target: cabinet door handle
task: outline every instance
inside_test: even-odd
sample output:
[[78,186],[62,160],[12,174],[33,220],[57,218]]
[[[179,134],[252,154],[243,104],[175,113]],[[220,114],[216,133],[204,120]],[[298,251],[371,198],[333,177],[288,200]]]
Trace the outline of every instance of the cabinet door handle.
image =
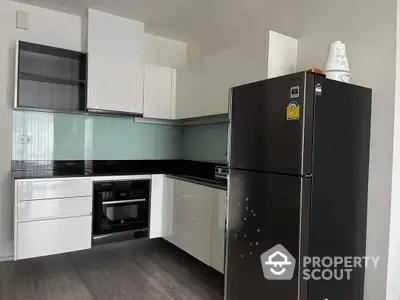
[[106,201],[101,204],[105,205],[120,204],[131,203],[135,203],[144,202],[148,200],[146,198],[142,198],[140,199],[123,200],[115,201]]

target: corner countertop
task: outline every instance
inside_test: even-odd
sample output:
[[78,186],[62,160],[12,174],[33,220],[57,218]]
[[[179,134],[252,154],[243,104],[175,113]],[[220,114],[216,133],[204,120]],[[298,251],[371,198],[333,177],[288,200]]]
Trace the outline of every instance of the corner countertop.
[[216,166],[225,164],[184,160],[92,160],[64,161],[58,160],[56,161],[12,161],[12,170],[11,174],[14,179],[29,179],[52,178],[79,177],[113,176],[136,175],[144,174],[148,175],[157,174],[165,174],[172,178],[200,184],[223,190],[227,190],[227,185],[226,180],[214,178],[214,170]]

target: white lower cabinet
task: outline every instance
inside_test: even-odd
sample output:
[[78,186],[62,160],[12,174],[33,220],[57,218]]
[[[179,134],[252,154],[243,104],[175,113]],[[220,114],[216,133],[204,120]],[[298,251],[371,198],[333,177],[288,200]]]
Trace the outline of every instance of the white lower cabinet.
[[58,179],[45,179],[41,180],[35,179],[15,180],[14,217],[14,260],[18,260],[62,253],[87,249],[91,248],[92,234],[92,195],[93,191],[92,180],[87,178],[62,178]]
[[91,248],[91,230],[92,216],[84,216],[82,217],[68,218],[48,220],[29,222],[17,223],[16,260],[43,256],[87,249]]
[[171,220],[172,226],[172,230],[163,236],[167,240],[204,263],[223,273],[224,265],[225,206],[226,192],[197,184],[174,179],[173,182],[173,197],[169,199],[169,205],[165,207],[165,211],[169,211],[167,220]]
[[165,238],[172,235],[173,201],[173,188],[174,180],[163,175],[152,175],[151,187],[150,220],[150,227],[149,236],[151,239],[154,238],[164,237]]

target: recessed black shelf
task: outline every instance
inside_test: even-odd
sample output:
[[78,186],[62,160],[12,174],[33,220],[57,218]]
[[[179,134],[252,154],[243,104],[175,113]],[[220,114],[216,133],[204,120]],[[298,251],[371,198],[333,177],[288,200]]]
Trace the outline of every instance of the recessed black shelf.
[[43,111],[56,111],[63,112],[80,113],[86,111],[86,100],[87,86],[86,82],[87,70],[87,54],[80,52],[48,46],[19,41],[17,48],[17,59],[18,57],[16,89],[17,93],[16,97],[15,108]]
[[66,85],[70,85],[74,86],[87,83],[83,80],[79,80],[69,79],[60,78],[45,76],[37,74],[24,72],[20,72],[19,74],[19,78],[23,80],[27,80],[40,82],[44,82],[57,84]]

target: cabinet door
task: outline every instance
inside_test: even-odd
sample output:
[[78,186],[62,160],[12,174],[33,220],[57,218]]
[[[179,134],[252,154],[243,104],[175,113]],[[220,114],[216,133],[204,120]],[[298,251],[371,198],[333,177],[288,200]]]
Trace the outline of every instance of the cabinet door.
[[212,220],[211,243],[211,266],[215,269],[224,274],[225,245],[225,223],[226,217],[227,201],[226,199],[227,195],[226,191],[214,190],[215,198],[213,203],[212,214]]
[[179,119],[189,118],[201,116],[203,115],[203,107],[202,103],[204,99],[206,88],[204,84],[204,79],[202,67],[201,63],[194,63],[196,64],[191,64],[177,70],[176,95],[176,118]]
[[172,69],[167,67],[158,66],[147,64],[145,67],[144,96],[144,111],[143,113],[144,117],[152,118],[165,119],[171,119],[172,95]]
[[136,21],[89,9],[88,22],[88,81],[87,104],[88,109],[112,111],[128,113],[143,113],[144,57],[144,24]]
[[56,254],[79,250],[88,249],[91,247],[91,232],[92,216],[82,216],[84,217],[68,218],[20,223],[17,224],[16,250],[15,257],[16,260]]
[[199,185],[177,180],[174,185],[174,199],[173,222],[173,234],[171,239],[174,244],[204,263],[210,266],[211,228],[211,206],[213,195],[213,189]]
[[152,175],[151,192],[150,220],[150,238],[156,238],[163,237],[167,239],[172,235],[173,217],[173,190],[174,180],[163,175]]
[[203,110],[202,108],[203,115],[212,115],[228,113],[229,88],[231,87],[232,68],[231,63],[231,55],[229,50],[224,50],[207,57],[202,60],[203,65],[204,87],[202,91],[203,99]]

